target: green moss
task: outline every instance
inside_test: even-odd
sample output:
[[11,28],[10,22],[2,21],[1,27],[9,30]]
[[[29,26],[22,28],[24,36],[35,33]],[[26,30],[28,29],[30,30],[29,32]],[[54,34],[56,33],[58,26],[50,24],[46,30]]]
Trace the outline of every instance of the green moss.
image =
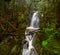
[[0,55],[8,55],[9,51],[10,51],[10,47],[9,46],[4,44],[5,45],[0,46]]

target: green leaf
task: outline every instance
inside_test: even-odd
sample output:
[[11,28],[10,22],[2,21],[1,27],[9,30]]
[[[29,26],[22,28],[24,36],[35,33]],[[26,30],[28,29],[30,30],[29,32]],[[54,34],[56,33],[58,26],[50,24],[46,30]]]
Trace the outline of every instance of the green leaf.
[[45,41],[42,41],[42,46],[45,47],[49,44],[48,43],[45,39]]

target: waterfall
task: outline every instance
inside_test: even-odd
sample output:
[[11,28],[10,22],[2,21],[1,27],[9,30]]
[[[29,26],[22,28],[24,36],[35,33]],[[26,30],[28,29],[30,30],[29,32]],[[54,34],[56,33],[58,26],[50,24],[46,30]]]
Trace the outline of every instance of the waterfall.
[[39,24],[38,12],[35,12],[32,17],[30,25],[30,27],[39,28],[38,22]]
[[36,33],[37,30],[38,32],[39,28],[39,21],[38,12],[37,10],[34,14],[33,12],[32,20],[31,18],[30,26],[26,28],[25,35],[26,38],[23,44],[23,50],[22,55],[36,55],[36,53],[35,49],[33,45],[33,40]]

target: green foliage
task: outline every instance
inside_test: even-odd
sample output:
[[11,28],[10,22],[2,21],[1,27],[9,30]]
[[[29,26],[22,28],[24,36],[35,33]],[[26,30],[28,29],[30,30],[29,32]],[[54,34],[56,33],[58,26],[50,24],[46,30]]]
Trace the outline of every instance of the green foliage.
[[46,40],[44,41],[42,41],[42,45],[43,47],[47,47],[48,43]]
[[18,16],[18,20],[21,21],[25,20],[25,18],[24,14],[20,14],[22,15]]
[[46,28],[45,27],[44,31],[48,39],[49,38],[50,39],[54,37],[55,33],[54,28],[50,27]]
[[47,27],[49,28],[45,28],[44,31],[47,36],[54,34],[53,33],[53,28]]
[[[56,42],[56,40],[54,40],[55,35],[57,32],[55,32],[55,29],[51,27],[48,27],[43,29],[45,33],[47,38],[46,38],[47,39],[42,41],[42,46],[46,48],[46,50],[50,51],[51,53],[59,55],[59,52],[60,50],[59,49],[60,49],[60,47],[59,47],[60,45]],[[58,31],[58,32],[60,32]],[[59,30],[59,29],[58,29]],[[59,34],[58,35],[59,35]]]
[[[0,55],[22,55],[21,52],[22,54],[21,50],[22,52],[22,40],[26,39],[25,38],[24,34],[26,26],[27,26],[29,21],[28,18],[30,18],[32,15],[33,11],[37,10],[38,12],[39,10],[39,13],[43,12],[41,13],[43,13],[43,17],[42,18],[40,14],[40,17],[41,19],[40,23],[41,21],[40,26],[40,28],[44,29],[40,31],[42,32],[39,32],[39,36],[37,33],[36,38],[36,42],[34,41],[36,44],[35,44],[37,52],[38,52],[38,55],[60,55],[59,51],[60,53],[60,43],[59,45],[60,41],[60,28],[56,28],[57,20],[59,18],[58,16],[56,17],[55,11],[56,11],[55,8],[56,3],[57,5],[56,1],[58,0],[53,1],[55,0],[20,0],[22,1],[18,0],[10,0],[12,1],[5,0],[8,2],[6,2],[3,0],[1,0],[0,3],[1,4],[0,7],[0,19],[1,17],[0,22],[1,26],[0,24],[1,28],[0,26],[0,35],[1,35],[0,39],[3,39],[1,40],[0,41],[0,43],[4,43],[1,45],[0,46]],[[40,49],[42,46],[42,50]],[[57,12],[59,12],[58,9]],[[12,35],[13,37],[10,36]],[[56,19],[54,18],[58,18]],[[6,39],[6,43],[5,41]],[[9,45],[10,44],[12,45]]]
[[51,42],[54,38],[55,33],[53,28],[49,27],[48,28],[44,28],[44,31],[46,35],[47,39],[43,41],[42,42],[42,46],[45,47],[47,46],[49,42]]
[[57,33],[60,38],[60,28],[58,28]]

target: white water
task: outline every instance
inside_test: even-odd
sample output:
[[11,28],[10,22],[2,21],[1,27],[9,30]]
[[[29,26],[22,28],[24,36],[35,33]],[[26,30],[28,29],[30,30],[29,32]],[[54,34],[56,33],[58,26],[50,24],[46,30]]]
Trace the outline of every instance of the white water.
[[[30,26],[26,28],[25,34],[26,38],[24,42],[22,55],[36,55],[36,53],[35,49],[33,45],[33,41],[35,34],[36,30],[37,32],[39,28],[39,23],[38,12],[35,12],[32,17],[31,21]],[[27,30],[28,30],[28,31],[27,32]]]
[[33,30],[34,31],[39,29],[39,22],[38,11],[34,13],[31,20],[30,26],[25,29]]
[[39,23],[38,12],[35,12],[32,17],[30,27],[39,28]]

